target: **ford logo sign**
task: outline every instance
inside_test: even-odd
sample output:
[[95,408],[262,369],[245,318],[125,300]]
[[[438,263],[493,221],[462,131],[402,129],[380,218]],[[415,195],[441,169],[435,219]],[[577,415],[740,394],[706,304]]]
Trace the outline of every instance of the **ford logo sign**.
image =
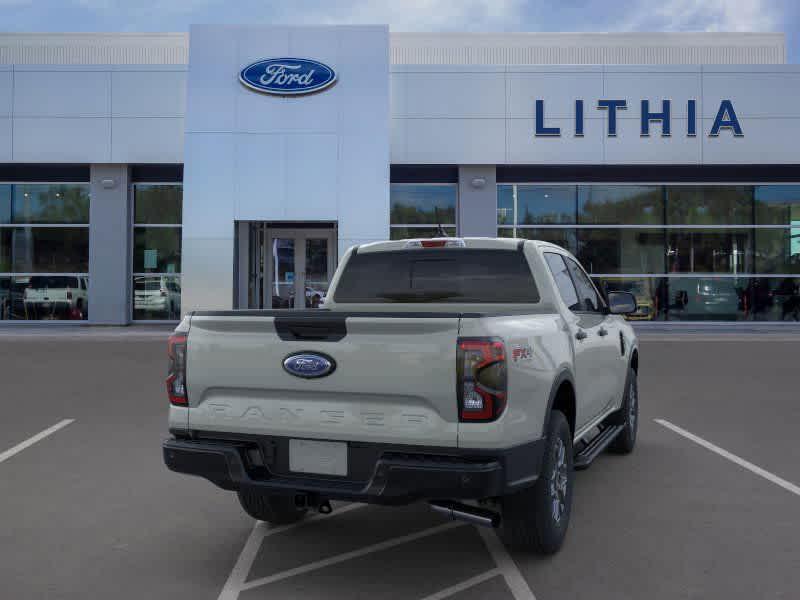
[[278,95],[299,95],[312,93],[325,89],[336,82],[336,74],[333,69],[322,63],[310,59],[290,58],[275,58],[261,60],[251,64],[242,69],[239,76],[240,81],[246,86],[256,91]]
[[299,352],[286,357],[283,362],[283,368],[290,374],[298,377],[307,378],[317,378],[326,376],[332,373],[336,367],[335,361],[329,356],[317,353],[307,352]]

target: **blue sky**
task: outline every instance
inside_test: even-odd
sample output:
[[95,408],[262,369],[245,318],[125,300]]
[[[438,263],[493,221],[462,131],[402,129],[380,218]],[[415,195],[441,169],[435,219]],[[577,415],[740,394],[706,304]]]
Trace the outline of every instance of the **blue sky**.
[[605,0],[552,0],[537,2],[518,0],[287,0],[280,1],[244,0],[0,0],[0,31],[186,31],[190,23],[389,23],[393,31],[776,31],[786,33],[789,62],[800,63],[800,3],[796,0],[635,0],[612,3]]

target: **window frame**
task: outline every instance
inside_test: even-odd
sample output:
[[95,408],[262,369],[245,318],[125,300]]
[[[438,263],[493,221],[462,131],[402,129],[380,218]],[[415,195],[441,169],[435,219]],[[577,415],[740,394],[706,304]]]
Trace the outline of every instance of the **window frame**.
[[[392,229],[437,229],[440,225],[444,229],[454,229],[457,237],[460,231],[459,220],[459,213],[460,201],[459,184],[456,182],[403,182],[390,182],[389,187],[390,194],[389,201],[389,224],[388,239],[393,241],[392,234]],[[393,223],[391,219],[392,206],[391,195],[392,186],[425,187],[447,187],[455,189],[455,223],[409,224]]]
[[575,288],[580,300],[580,293],[578,290],[578,285],[571,269],[570,268],[570,261],[579,272],[583,274],[590,288],[594,293],[597,299],[597,304],[598,306],[596,310],[584,310],[572,311],[576,313],[595,314],[607,314],[606,305],[604,298],[597,288],[592,279],[578,261],[566,255],[562,255],[567,267],[567,271],[572,279]]
[[[183,211],[181,211],[181,222],[177,224],[151,224],[147,223],[137,224],[135,211],[136,191],[137,186],[176,186],[181,188],[181,196],[183,200],[183,181],[137,181],[129,184],[129,247],[128,251],[129,269],[129,317],[132,323],[162,324],[173,324],[180,321],[180,316],[176,319],[135,319],[135,281],[137,277],[153,277],[166,278],[167,282],[175,278],[182,282],[183,261],[182,232]],[[172,273],[159,271],[147,272],[136,271],[134,267],[135,251],[135,236],[137,228],[142,229],[150,228],[177,229],[180,233],[180,256],[181,268],[179,272]],[[181,301],[183,288],[181,284]]]
[[571,312],[577,312],[570,307],[574,305],[567,304],[567,300],[564,296],[553,269],[548,256],[555,256],[559,257],[566,273],[570,284],[575,296],[576,301],[579,301],[579,296],[574,282],[568,268],[565,255],[554,251],[544,251],[543,254],[544,259],[554,283],[554,286],[563,302]]
[[[515,223],[502,225],[495,223],[496,233],[500,238],[500,230],[512,230],[512,238],[517,237],[516,230],[537,229],[571,230],[577,240],[579,229],[651,229],[664,231],[666,241],[670,230],[711,229],[727,230],[734,229],[753,230],[753,251],[758,252],[755,241],[755,230],[766,229],[789,231],[798,227],[787,224],[756,224],[756,204],[754,195],[753,213],[750,224],[665,224],[571,224],[545,224],[519,225]],[[496,205],[499,194],[499,186],[544,185],[548,187],[563,186],[591,186],[595,185],[626,186],[694,187],[708,186],[712,187],[771,186],[800,187],[800,179],[793,181],[771,182],[767,181],[727,182],[702,180],[698,181],[665,182],[653,181],[620,182],[616,181],[582,181],[578,182],[562,181],[544,182],[522,181],[504,181],[496,183],[495,200]],[[798,273],[759,273],[756,267],[756,260],[752,260],[753,267],[750,271],[733,274],[723,274],[671,273],[666,270],[666,264],[663,272],[641,273],[591,273],[590,278],[610,278],[622,276],[636,278],[681,277],[679,276],[750,278],[773,277],[796,277]],[[578,210],[576,193],[576,211]]]
[[[773,287],[782,279],[800,281],[800,273],[786,268],[786,261],[777,273],[764,267],[761,258],[765,246],[759,246],[759,232],[780,231],[791,244],[792,235],[798,231],[798,225],[793,222],[777,223],[760,223],[758,194],[759,188],[768,187],[795,188],[800,190],[800,180],[768,181],[755,179],[748,181],[729,182],[725,181],[691,180],[670,182],[653,180],[624,182],[616,181],[552,181],[512,180],[498,181],[495,196],[498,209],[500,198],[500,186],[540,185],[548,187],[563,186],[571,188],[582,186],[659,186],[665,199],[669,188],[684,187],[749,187],[752,195],[752,216],[748,223],[688,224],[667,224],[668,203],[664,203],[664,214],[661,224],[620,223],[614,224],[600,224],[578,223],[579,202],[576,195],[576,224],[544,224],[520,225],[513,219],[505,224],[495,223],[496,234],[517,237],[519,231],[559,229],[561,238],[576,240],[576,251],[580,250],[578,242],[581,230],[587,229],[646,230],[662,231],[664,240],[664,263],[662,268],[651,272],[637,273],[631,272],[589,273],[578,260],[578,265],[589,278],[597,292],[596,280],[619,279],[635,279],[648,280],[654,289],[659,289],[659,282],[663,280],[667,290],[671,290],[673,281],[711,279],[717,281],[753,282],[758,279]],[[693,272],[669,272],[667,256],[670,237],[674,230],[729,230],[746,231],[750,234],[748,268],[739,272],[717,273]],[[687,320],[669,308],[669,297],[667,305],[654,316],[655,320],[680,321]],[[745,320],[759,320],[753,311]],[[741,301],[753,303],[754,299],[749,296]],[[602,302],[606,303],[604,294],[599,293]]]
[[[80,186],[85,187],[89,203],[89,220],[85,223],[0,223],[0,230],[25,228],[38,229],[61,229],[65,228],[78,229],[84,229],[88,231],[89,245],[91,245],[91,230],[90,226],[91,214],[91,181],[58,181],[44,180],[38,181],[6,180],[0,182],[0,186],[11,186],[10,197],[13,202],[14,195],[14,186],[20,185],[59,186]],[[87,272],[56,272],[0,271],[0,280],[7,279],[9,283],[9,293],[11,289],[11,281],[16,278],[21,278],[37,276],[54,276],[77,277],[81,283],[85,283],[85,290],[88,297],[91,286],[90,276],[91,266],[91,258],[87,255]],[[40,319],[22,319],[4,320],[0,319],[3,324],[12,323],[22,324],[41,323],[46,320]],[[88,322],[88,308],[86,318],[81,320],[54,320],[57,324],[77,326]]]

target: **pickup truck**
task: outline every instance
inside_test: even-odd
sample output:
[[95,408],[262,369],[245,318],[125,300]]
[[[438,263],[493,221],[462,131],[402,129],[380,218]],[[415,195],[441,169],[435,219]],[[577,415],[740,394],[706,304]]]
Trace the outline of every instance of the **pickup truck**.
[[252,517],[275,524],[297,521],[310,509],[328,514],[331,499],[393,505],[424,501],[447,516],[497,528],[501,538],[508,546],[546,554],[560,549],[570,518],[574,470],[587,467],[606,446],[618,453],[631,453],[636,439],[638,348],[633,328],[620,316],[637,310],[631,293],[609,291],[603,299],[575,257],[557,245],[531,240],[475,238],[436,238],[368,243],[349,249],[340,261],[321,309],[202,311],[187,314],[168,341],[169,439],[162,444],[165,463],[173,471],[202,476],[224,489],[236,491],[243,509]]

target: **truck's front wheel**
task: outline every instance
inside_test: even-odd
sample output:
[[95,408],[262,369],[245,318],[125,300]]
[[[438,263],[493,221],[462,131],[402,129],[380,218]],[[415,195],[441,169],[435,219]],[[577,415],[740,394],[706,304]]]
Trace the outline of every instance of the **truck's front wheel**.
[[544,554],[553,554],[559,550],[565,537],[570,517],[574,474],[573,463],[572,434],[566,418],[560,411],[553,411],[549,420],[546,447],[540,475],[534,486],[502,498],[502,520],[498,533],[505,544],[512,548]]
[[628,374],[626,391],[621,408],[617,416],[618,423],[623,425],[623,429],[609,446],[609,451],[619,454],[628,454],[632,452],[634,448],[636,440],[638,423],[638,394],[637,373],[631,368]]
[[295,504],[293,496],[273,495],[266,494],[260,491],[251,489],[243,489],[237,492],[240,503],[247,514],[256,519],[273,524],[287,524],[301,520],[307,511],[303,508],[298,508]]

